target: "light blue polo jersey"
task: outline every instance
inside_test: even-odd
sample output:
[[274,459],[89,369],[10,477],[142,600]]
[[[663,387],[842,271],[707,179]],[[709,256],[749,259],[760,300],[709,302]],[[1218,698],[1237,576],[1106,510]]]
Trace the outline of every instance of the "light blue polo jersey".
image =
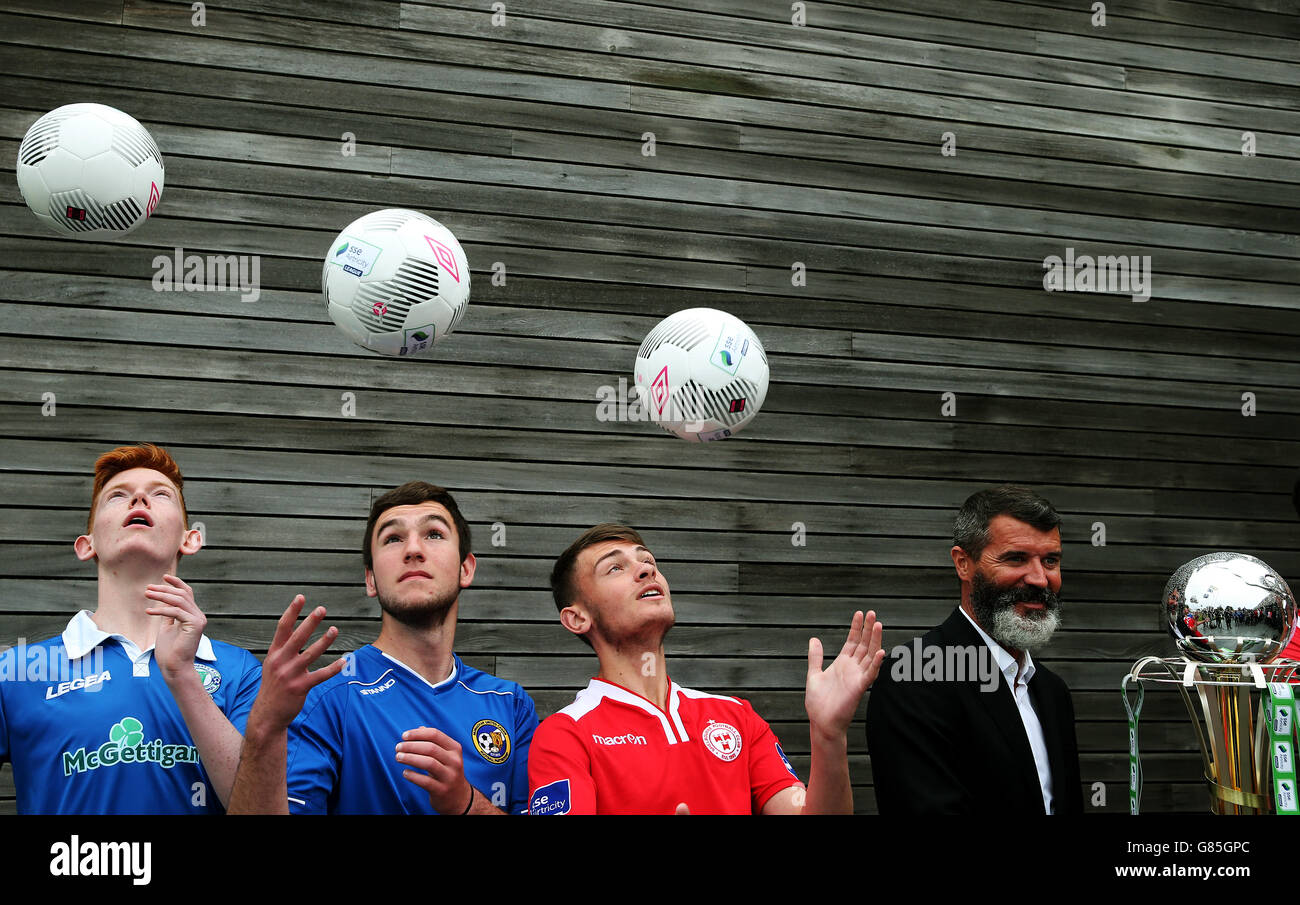
[[[223,812],[186,724],[150,648],[143,652],[127,638],[101,631],[84,609],[72,618],[62,635],[38,643],[20,645],[0,653],[0,760],[12,763],[19,814],[202,814]],[[260,683],[261,666],[249,651],[205,637],[201,637],[194,666],[217,706],[242,734]]]
[[289,731],[287,770],[289,809],[294,814],[435,814],[426,791],[403,777],[405,766],[394,757],[403,732],[423,726],[440,729],[460,743],[466,779],[494,805],[511,814],[524,814],[528,806],[527,755],[538,721],[533,701],[519,685],[467,666],[454,653],[451,674],[443,681],[433,685],[414,670],[369,644],[347,655],[349,662],[342,672],[311,690]]

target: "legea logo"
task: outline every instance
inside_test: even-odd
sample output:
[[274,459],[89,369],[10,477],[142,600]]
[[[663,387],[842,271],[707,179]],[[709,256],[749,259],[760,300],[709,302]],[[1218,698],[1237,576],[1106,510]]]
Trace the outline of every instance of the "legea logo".
[[145,743],[143,725],[137,718],[127,716],[110,728],[108,740],[96,749],[81,748],[74,752],[62,752],[63,775],[68,776],[120,764],[137,763],[155,763],[168,770],[179,763],[197,763],[199,758],[198,750],[195,746],[187,745],[166,744],[159,738]]

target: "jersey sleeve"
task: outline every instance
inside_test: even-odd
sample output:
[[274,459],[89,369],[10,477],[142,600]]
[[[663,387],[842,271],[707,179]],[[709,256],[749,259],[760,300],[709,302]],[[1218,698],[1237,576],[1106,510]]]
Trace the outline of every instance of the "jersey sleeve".
[[531,745],[539,723],[534,703],[530,696],[520,688],[515,695],[515,719],[514,723],[515,759],[511,780],[510,797],[506,813],[513,815],[527,814],[529,809],[529,779],[528,768]]
[[224,712],[228,720],[242,735],[245,731],[247,720],[260,687],[261,673],[261,666],[253,655],[245,651],[241,651],[244,660],[236,689],[232,695],[228,697]]
[[770,799],[778,793],[793,786],[803,786],[801,781],[786,757],[773,730],[746,702],[745,706],[751,721],[750,737],[756,740],[749,749],[749,765],[752,813],[759,814]]
[[286,774],[290,814],[328,814],[330,797],[338,782],[342,743],[338,715],[334,713],[327,696],[322,694],[314,701],[309,698],[303,710],[288,729]]
[[581,740],[576,722],[565,714],[554,714],[541,723],[533,736],[528,762],[530,794],[528,812],[535,815],[596,814],[597,801],[589,754]]

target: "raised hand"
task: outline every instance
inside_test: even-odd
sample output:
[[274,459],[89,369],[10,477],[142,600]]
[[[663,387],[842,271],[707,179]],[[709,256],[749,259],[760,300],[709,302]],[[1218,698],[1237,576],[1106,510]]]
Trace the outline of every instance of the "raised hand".
[[808,657],[809,664],[806,687],[805,704],[812,731],[828,737],[846,734],[861,699],[878,674],[886,654],[881,646],[882,628],[873,611],[865,615],[859,610],[854,615],[845,644],[831,665],[823,671],[823,654],[821,642],[816,638],[810,638]]
[[164,584],[151,584],[146,587],[145,596],[156,603],[146,608],[147,614],[163,617],[155,641],[154,655],[165,679],[170,680],[193,673],[194,659],[206,625],[206,618],[195,602],[192,588],[176,576],[168,574],[163,576]]
[[301,594],[296,596],[277,623],[277,629],[262,667],[262,682],[250,719],[250,725],[255,719],[262,727],[285,730],[301,710],[307,694],[312,688],[339,673],[346,664],[346,658],[341,658],[318,670],[311,671],[310,667],[337,637],[338,629],[331,625],[318,640],[308,646],[307,642],[326,615],[325,607],[314,608],[295,629],[295,623],[305,603],[305,598]]

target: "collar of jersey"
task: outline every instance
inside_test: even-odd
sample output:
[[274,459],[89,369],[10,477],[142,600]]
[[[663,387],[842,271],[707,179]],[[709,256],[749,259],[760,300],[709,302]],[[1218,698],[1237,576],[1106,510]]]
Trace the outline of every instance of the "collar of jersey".
[[583,694],[594,695],[593,706],[602,698],[609,698],[639,709],[658,718],[668,743],[672,744],[691,741],[679,715],[679,686],[669,678],[669,689],[667,699],[668,709],[666,713],[653,702],[641,695],[616,683],[593,676]]
[[431,689],[437,691],[449,685],[455,681],[459,671],[459,661],[455,654],[452,655],[452,666],[451,671],[447,678],[435,684],[430,682],[420,673],[398,659],[371,645],[374,650],[382,657],[401,667],[421,682],[425,684]]
[[[69,622],[62,635],[63,645],[70,660],[81,658],[109,639],[116,640],[127,650],[136,649],[136,644],[124,636],[103,631],[93,620],[88,610],[81,610]],[[196,654],[197,658],[214,662],[216,658],[210,641],[206,635],[201,635]]]

